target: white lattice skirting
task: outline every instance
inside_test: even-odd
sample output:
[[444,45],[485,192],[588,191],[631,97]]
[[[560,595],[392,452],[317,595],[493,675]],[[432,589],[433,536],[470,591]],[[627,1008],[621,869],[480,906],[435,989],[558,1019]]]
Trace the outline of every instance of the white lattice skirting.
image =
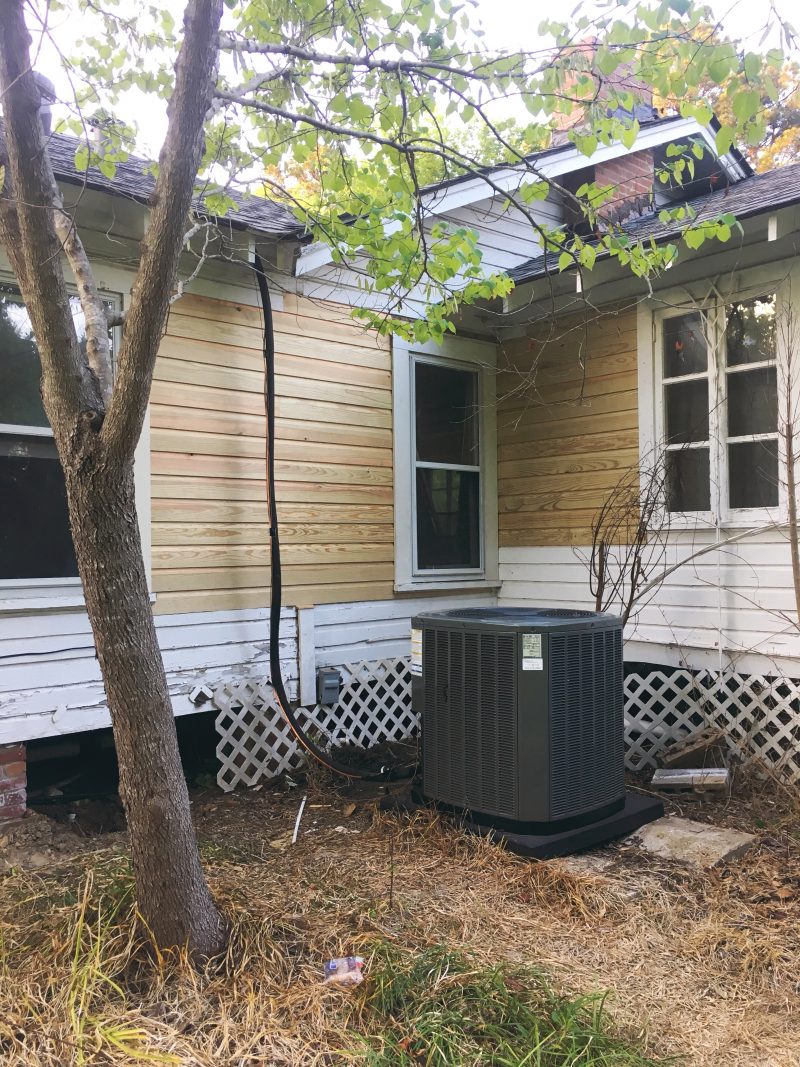
[[[418,720],[411,710],[409,661],[401,658],[345,665],[338,668],[343,678],[338,704],[333,707],[319,705],[299,710],[299,716],[310,735],[325,747],[346,745],[367,748],[382,742],[403,740],[417,732]],[[266,778],[272,778],[302,762],[302,753],[278,707],[270,681],[245,680],[238,683],[227,683],[214,690],[213,701],[218,710],[216,725],[219,741],[216,749],[220,765],[216,780],[222,789],[229,790],[240,784],[251,786]]]
[[[656,757],[668,744],[710,726],[723,727],[730,747],[746,760],[758,760],[788,781],[800,782],[800,681],[704,671],[659,669],[643,674],[629,674],[625,680],[625,726],[626,766],[633,771],[657,766]],[[419,724],[411,709],[409,660],[399,658],[340,666],[343,680],[339,703],[334,707],[322,706],[300,709],[309,730],[324,745],[353,745],[366,748],[382,742],[401,740],[414,735]],[[218,710],[216,725],[220,739],[216,748],[220,766],[216,780],[225,791],[240,784],[251,786],[300,764],[303,756],[277,706],[270,681],[247,680],[218,686],[212,698]]]
[[722,672],[657,669],[645,674],[629,674],[625,681],[625,723],[626,765],[633,770],[656,765],[656,756],[671,742],[710,726],[724,728],[729,747],[747,762],[758,761],[789,782],[800,782],[800,681],[777,677],[759,676]]

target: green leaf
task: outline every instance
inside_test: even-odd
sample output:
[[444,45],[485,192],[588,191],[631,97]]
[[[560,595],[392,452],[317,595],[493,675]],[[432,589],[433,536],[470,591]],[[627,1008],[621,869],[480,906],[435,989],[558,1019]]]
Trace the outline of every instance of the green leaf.
[[716,150],[719,155],[723,155],[729,152],[734,143],[735,135],[735,130],[727,126],[723,126],[716,132],[715,140]]
[[689,248],[695,250],[701,247],[706,238],[705,234],[702,229],[687,229],[683,234],[683,240]]
[[107,157],[104,157],[97,160],[97,166],[100,171],[107,179],[112,180],[116,173],[116,163]]
[[745,90],[735,94],[732,103],[732,110],[735,117],[740,123],[744,123],[753,117],[759,109],[760,103],[760,95],[758,91],[754,90]]
[[558,268],[560,272],[568,268],[574,264],[574,256],[569,252],[564,250],[559,257],[558,262]]
[[595,247],[586,244],[581,250],[579,257],[580,263],[589,270],[592,270],[595,264],[597,253]]
[[762,57],[756,53],[749,52],[745,55],[743,64],[746,77],[751,81],[755,80],[758,76],[761,70],[762,64]]
[[638,121],[634,120],[630,127],[623,131],[620,139],[625,147],[629,150],[633,148],[639,132],[640,128]]

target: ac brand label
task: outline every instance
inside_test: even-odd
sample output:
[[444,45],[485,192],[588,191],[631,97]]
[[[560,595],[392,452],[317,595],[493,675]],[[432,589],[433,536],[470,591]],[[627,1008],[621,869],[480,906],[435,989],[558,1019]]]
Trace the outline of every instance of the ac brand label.
[[538,633],[521,634],[522,646],[522,671],[543,671],[542,643],[542,635]]

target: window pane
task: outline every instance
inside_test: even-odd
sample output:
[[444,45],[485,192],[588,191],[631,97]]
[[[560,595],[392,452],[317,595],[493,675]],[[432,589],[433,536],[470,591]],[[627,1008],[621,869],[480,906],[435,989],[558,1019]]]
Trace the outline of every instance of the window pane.
[[418,468],[416,480],[417,498],[417,561],[419,569],[443,569],[452,568],[475,569],[480,568],[480,494],[478,473],[440,469]]
[[4,287],[0,292],[0,423],[40,426],[48,426],[40,394],[41,367],[28,313],[23,304]]
[[708,358],[703,316],[697,311],[688,314],[665,319],[663,325],[664,363],[664,377],[676,377],[688,374],[705,372],[708,368]]
[[751,434],[770,433],[777,429],[777,368],[771,367],[750,371],[736,372],[727,376],[728,394],[728,437],[734,437]]
[[50,438],[0,437],[0,578],[7,579],[76,577],[77,570],[68,519],[64,481],[54,443]]
[[777,441],[754,442],[730,444],[728,448],[729,466],[729,503],[731,508],[774,507],[778,505],[778,448]]
[[775,320],[776,302],[774,295],[734,303],[726,307],[726,344],[728,365],[738,365],[776,358],[776,324]]
[[683,443],[709,440],[709,416],[708,379],[701,379],[688,382],[665,385],[666,425],[666,435],[668,443]]
[[708,448],[694,448],[682,450],[668,451],[666,457],[667,505],[670,512],[710,511],[710,469]]
[[420,461],[477,466],[479,462],[478,435],[477,372],[449,368],[417,360],[415,364],[416,457]]
[[[0,285],[0,423],[24,426],[48,426],[48,420],[45,414],[40,392],[41,366],[28,312],[14,287]],[[85,319],[78,296],[69,297],[71,311],[79,342],[84,351],[86,342]],[[107,310],[113,309],[113,302],[105,300],[104,304]]]

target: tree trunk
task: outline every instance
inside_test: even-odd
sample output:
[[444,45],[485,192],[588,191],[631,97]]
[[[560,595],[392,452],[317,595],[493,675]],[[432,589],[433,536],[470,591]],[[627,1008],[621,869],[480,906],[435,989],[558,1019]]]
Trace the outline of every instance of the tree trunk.
[[190,814],[188,792],[179,756],[175,723],[150,603],[136,512],[132,463],[111,463],[97,436],[89,430],[89,439],[64,465],[74,545],[112,721],[120,774],[120,792],[129,828],[139,908],[159,947],[187,946],[193,958],[203,960],[219,953],[226,944],[226,929],[205,882]]

